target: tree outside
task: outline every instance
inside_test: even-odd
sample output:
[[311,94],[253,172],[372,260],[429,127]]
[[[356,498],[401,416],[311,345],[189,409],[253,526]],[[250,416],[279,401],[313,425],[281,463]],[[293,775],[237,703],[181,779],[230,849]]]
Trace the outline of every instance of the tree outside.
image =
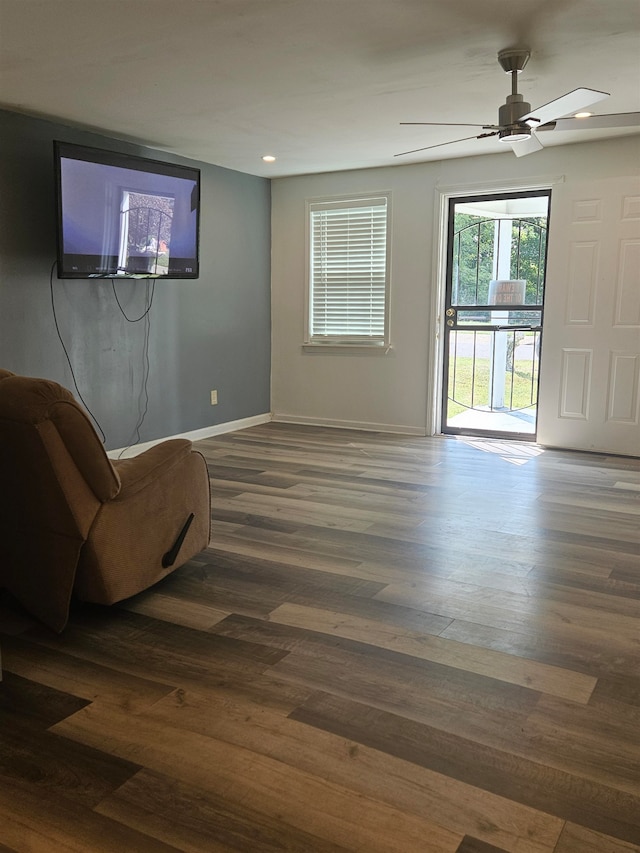
[[[461,306],[468,305],[487,305],[488,299],[489,283],[494,276],[495,256],[499,250],[495,237],[495,219],[484,219],[474,214],[456,213],[454,220],[452,286],[452,304]],[[531,217],[511,220],[511,265],[510,278],[526,280],[526,304],[541,305],[543,294],[547,232],[546,217]]]

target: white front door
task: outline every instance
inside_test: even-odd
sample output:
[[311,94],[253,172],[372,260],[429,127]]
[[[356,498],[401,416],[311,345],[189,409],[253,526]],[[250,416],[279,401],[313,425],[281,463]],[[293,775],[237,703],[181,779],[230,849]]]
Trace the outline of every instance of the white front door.
[[541,355],[538,421],[538,441],[543,445],[591,451],[640,456],[640,180],[636,177],[602,181],[588,180],[568,186],[561,184],[554,187],[550,219],[545,308],[545,332]]

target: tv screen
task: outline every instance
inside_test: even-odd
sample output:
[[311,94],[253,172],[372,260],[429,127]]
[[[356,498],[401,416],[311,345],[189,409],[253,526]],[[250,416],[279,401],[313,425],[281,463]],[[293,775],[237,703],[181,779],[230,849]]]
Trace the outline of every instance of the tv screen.
[[200,174],[199,169],[56,141],[54,145],[57,192],[57,233],[58,247],[57,270],[59,278],[127,277],[132,278],[165,277],[171,279],[191,279],[199,276],[199,220]]

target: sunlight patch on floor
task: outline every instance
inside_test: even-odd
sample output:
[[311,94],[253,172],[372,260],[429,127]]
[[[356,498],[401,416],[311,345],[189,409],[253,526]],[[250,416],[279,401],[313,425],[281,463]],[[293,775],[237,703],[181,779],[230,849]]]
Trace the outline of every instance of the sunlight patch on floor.
[[532,459],[542,454],[545,449],[537,445],[512,442],[508,442],[501,440],[481,438],[472,438],[464,436],[457,436],[456,439],[464,443],[481,451],[498,455],[505,461],[515,465],[524,465]]

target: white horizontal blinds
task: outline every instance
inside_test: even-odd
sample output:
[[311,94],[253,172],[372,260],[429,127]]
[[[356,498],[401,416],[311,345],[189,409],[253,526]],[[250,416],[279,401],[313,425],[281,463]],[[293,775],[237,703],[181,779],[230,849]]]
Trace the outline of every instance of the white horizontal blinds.
[[381,197],[311,205],[311,340],[331,339],[346,342],[383,342],[385,338],[385,308],[387,285],[387,198]]

